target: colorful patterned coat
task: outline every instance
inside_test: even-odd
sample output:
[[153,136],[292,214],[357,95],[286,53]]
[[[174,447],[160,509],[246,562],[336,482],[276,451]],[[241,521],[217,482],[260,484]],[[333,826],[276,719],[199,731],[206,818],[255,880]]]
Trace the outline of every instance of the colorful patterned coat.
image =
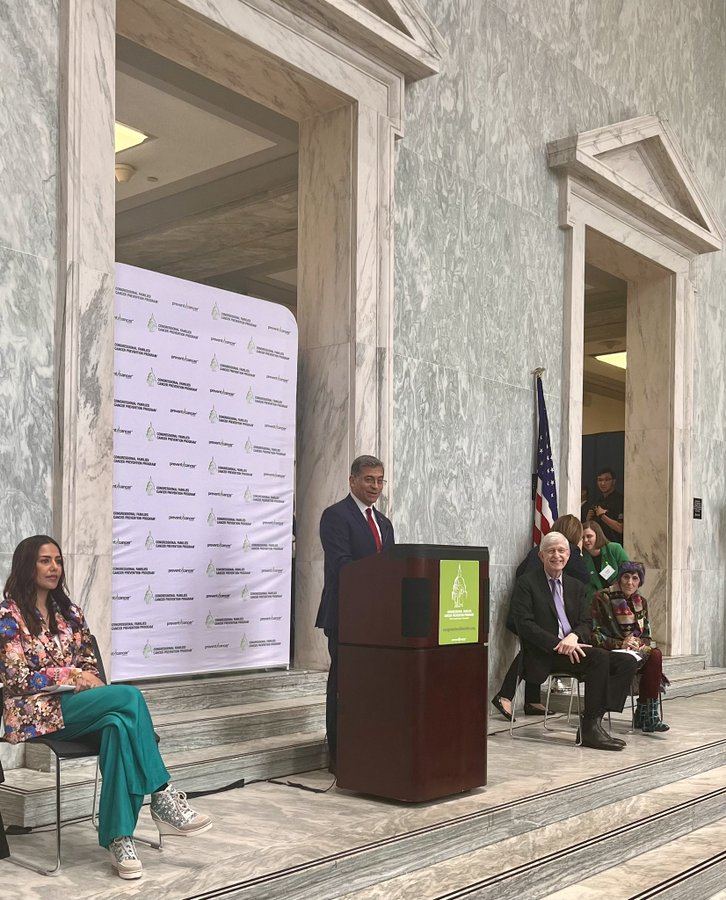
[[69,683],[83,670],[98,675],[97,663],[92,648],[91,636],[80,608],[74,605],[72,610],[78,621],[69,623],[60,613],[56,613],[60,645],[51,633],[43,629],[38,637],[31,634],[17,605],[11,600],[5,600],[0,606],[0,677],[3,687],[3,714],[5,739],[11,743],[18,743],[32,737],[57,731],[64,726],[59,696],[39,693],[44,687]]
[[628,599],[616,584],[594,595],[591,608],[593,627],[592,641],[594,645],[609,650],[620,649],[625,639],[632,636],[636,637],[640,643],[639,652],[645,657],[651,650],[651,636],[647,602],[637,591]]

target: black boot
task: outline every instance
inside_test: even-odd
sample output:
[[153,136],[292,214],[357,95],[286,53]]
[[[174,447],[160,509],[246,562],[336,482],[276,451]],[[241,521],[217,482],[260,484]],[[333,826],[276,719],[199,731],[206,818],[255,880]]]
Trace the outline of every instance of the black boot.
[[578,737],[581,746],[602,750],[618,751],[623,749],[625,745],[622,741],[610,737],[601,727],[599,717],[591,718],[582,717]]
[[626,742],[623,740],[614,736],[610,733],[604,729],[602,722],[602,716],[596,720],[598,730],[600,734],[611,741],[624,747],[626,746]]

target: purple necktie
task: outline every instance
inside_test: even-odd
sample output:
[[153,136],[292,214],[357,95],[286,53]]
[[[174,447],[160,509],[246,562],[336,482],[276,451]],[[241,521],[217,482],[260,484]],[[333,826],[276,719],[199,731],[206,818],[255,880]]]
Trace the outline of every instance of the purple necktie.
[[554,604],[562,631],[563,637],[566,637],[572,630],[570,623],[567,617],[562,596],[562,587],[559,579],[549,578]]

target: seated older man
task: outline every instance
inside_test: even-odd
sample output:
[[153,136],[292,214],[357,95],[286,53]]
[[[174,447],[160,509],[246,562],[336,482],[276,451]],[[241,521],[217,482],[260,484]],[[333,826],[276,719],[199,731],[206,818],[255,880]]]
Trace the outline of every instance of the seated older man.
[[582,746],[604,750],[622,750],[625,742],[608,734],[602,727],[602,717],[606,710],[622,711],[638,660],[629,654],[611,653],[591,646],[591,615],[583,584],[563,573],[570,553],[568,540],[561,534],[552,530],[542,539],[539,555],[543,563],[542,569],[527,572],[517,580],[511,603],[511,613],[516,623],[524,654],[524,678],[529,682],[543,682],[551,672],[578,675],[585,683],[584,713],[580,726]]

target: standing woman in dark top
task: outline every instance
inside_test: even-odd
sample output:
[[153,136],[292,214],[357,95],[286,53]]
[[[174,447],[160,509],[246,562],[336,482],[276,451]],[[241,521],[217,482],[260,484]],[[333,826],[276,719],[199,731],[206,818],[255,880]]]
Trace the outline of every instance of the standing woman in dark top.
[[[567,514],[560,517],[555,521],[551,530],[563,534],[570,544],[570,556],[563,572],[587,585],[591,577],[584,564],[581,550],[583,525],[577,516]],[[521,649],[510,666],[498,692],[491,701],[497,710],[509,721],[512,716],[512,705],[516,689],[518,676],[521,670]],[[545,708],[541,701],[541,684],[526,681],[524,711],[526,715],[545,715]],[[542,568],[542,562],[539,556],[539,547],[535,546],[529,552],[515,572],[518,578],[530,569]],[[517,634],[510,613],[507,618],[507,629]]]

